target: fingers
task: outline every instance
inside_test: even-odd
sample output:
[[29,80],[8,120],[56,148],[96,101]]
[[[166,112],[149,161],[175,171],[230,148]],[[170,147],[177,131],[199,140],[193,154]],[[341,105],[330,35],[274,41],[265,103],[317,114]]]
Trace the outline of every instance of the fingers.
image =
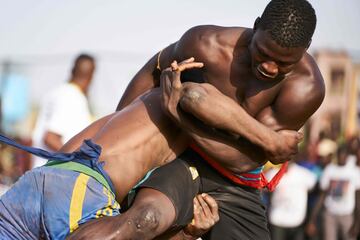
[[195,237],[200,237],[205,233],[210,230],[210,229],[219,219],[218,211],[218,207],[216,201],[211,197],[207,194],[202,194],[197,196],[193,199],[194,207],[194,217],[191,223],[188,224],[184,230],[189,234]]
[[202,208],[202,214],[206,217],[210,217],[212,216],[212,212],[210,210],[209,205],[205,202],[204,198],[205,198],[207,194],[203,193],[203,194],[196,196],[197,199],[199,203],[201,208]]
[[174,71],[178,71],[179,69],[178,70],[179,67],[176,60],[174,60],[171,64],[171,70]]
[[215,200],[209,195],[205,193],[200,194],[202,195],[197,195],[194,199],[194,217],[195,223],[203,222],[204,225],[205,223],[207,228],[214,225],[219,220],[218,207],[218,206]]
[[205,65],[201,62],[195,62],[195,60],[192,56],[191,58],[185,60],[178,64],[177,61],[173,61],[171,64],[171,68],[173,72],[174,71],[178,73],[183,71],[187,69],[196,68],[200,68],[204,66]]
[[194,216],[193,220],[191,224],[194,225],[196,224],[194,223],[198,223],[201,219],[201,211],[200,207],[201,208],[200,204],[197,199],[196,196],[193,201],[194,203]]
[[218,213],[218,205],[215,200],[215,199],[210,196],[211,195],[206,194],[202,194],[202,196],[203,196],[206,203],[210,208],[211,214],[214,216],[218,216],[214,218],[216,219],[217,222],[219,218]]
[[162,93],[162,100],[161,105],[163,109],[166,113],[171,114],[175,116],[177,106],[182,94],[182,85],[180,77],[181,72],[187,69],[197,67],[202,67],[204,63],[194,62],[195,58],[190,58],[180,62],[182,63],[177,63],[177,61],[173,61],[169,67],[163,70],[160,76],[160,86]]

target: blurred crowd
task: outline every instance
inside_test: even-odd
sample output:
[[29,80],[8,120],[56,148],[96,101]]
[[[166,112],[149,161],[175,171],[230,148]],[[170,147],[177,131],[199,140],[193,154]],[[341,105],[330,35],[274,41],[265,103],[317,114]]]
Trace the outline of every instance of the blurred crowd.
[[[273,193],[264,193],[264,201],[268,208],[268,217],[272,239],[281,240],[285,239],[300,240],[304,239],[315,240],[357,239],[359,222],[354,223],[356,215],[359,221],[360,194],[360,140],[359,136],[353,136],[345,140],[331,133],[322,132],[316,142],[304,144],[301,149],[295,160],[289,163],[288,169],[280,183]],[[276,166],[269,166],[266,174],[270,179],[277,171]]]

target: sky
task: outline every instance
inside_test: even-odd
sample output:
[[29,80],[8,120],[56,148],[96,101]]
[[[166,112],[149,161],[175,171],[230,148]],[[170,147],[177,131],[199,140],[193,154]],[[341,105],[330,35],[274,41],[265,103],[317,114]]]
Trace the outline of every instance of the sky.
[[[181,0],[109,0],[105,1],[97,0],[64,0],[60,1],[48,0],[29,1],[25,0],[0,0],[0,61],[9,60],[14,64],[14,71],[26,76],[30,82],[31,100],[36,102],[40,101],[42,94],[55,85],[67,80],[72,61],[76,54],[83,51],[93,53],[97,57],[98,65],[94,83],[91,90],[90,99],[99,116],[113,111],[121,95],[131,78],[152,55],[169,44],[178,40],[185,31],[194,25],[210,24],[228,26],[239,26],[252,27],[255,18],[261,14],[268,1],[264,0]],[[325,49],[345,50],[356,53],[360,53],[360,0],[346,0],[342,1],[334,0],[310,0],[316,10],[318,21],[317,26],[310,51]]]

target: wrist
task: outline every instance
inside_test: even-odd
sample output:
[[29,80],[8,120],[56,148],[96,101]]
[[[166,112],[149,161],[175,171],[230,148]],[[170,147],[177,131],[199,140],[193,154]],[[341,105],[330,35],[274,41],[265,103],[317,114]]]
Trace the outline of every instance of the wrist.
[[188,228],[184,228],[183,230],[182,228],[182,235],[184,240],[194,240],[200,237],[196,236],[195,236],[190,233],[187,229]]

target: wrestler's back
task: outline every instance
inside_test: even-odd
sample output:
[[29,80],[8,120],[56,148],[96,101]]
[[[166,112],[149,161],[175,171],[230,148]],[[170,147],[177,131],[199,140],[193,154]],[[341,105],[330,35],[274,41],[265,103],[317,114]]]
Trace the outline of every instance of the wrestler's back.
[[104,168],[112,180],[116,190],[117,199],[121,200],[128,192],[148,171],[157,166],[162,165],[175,158],[177,154],[183,151],[188,142],[184,134],[173,124],[169,118],[165,116],[161,109],[160,102],[160,93],[159,89],[154,89],[136,100],[130,105],[121,111],[116,113],[95,135],[92,139],[95,143],[100,145],[103,149],[99,160],[105,162]]

